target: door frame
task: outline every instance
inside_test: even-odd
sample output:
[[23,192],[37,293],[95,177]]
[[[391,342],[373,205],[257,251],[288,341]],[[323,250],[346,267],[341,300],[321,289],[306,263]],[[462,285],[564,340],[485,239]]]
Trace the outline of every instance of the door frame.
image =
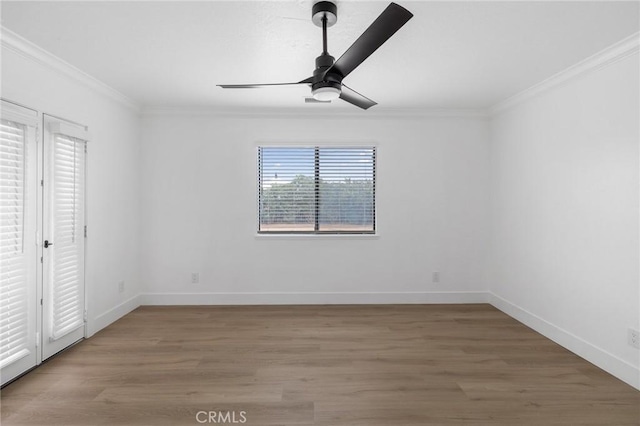
[[[41,192],[39,211],[40,215],[38,238],[41,263],[39,268],[39,318],[40,338],[39,363],[70,347],[88,337],[88,303],[86,279],[87,253],[87,217],[88,205],[87,201],[88,187],[88,145],[89,135],[86,126],[58,116],[42,112],[41,117],[42,128],[41,137],[42,141],[40,155],[42,162],[39,168],[40,180],[42,184],[38,187]],[[47,175],[44,170],[53,165],[46,162],[53,162],[51,156],[47,156],[48,149],[52,151],[53,137],[54,133],[48,127],[54,121],[67,130],[63,134],[73,137],[79,136],[75,133],[85,132],[80,138],[84,141],[85,152],[84,165],[84,194],[83,213],[85,230],[83,236],[84,240],[83,251],[83,320],[81,336],[45,357],[45,310],[44,303],[48,303],[45,299],[45,266],[49,266],[50,259],[44,259],[44,241],[47,236],[44,232],[50,232],[49,226],[45,226],[45,221],[50,220],[45,214],[51,202],[49,190],[45,190],[47,183]]]

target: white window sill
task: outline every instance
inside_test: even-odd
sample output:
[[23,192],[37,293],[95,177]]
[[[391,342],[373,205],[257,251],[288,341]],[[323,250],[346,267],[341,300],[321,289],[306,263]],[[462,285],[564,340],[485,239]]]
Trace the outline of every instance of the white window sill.
[[254,238],[258,240],[265,239],[287,239],[296,240],[303,239],[301,240],[312,239],[331,239],[354,240],[380,239],[380,233],[372,234],[286,234],[256,233]]

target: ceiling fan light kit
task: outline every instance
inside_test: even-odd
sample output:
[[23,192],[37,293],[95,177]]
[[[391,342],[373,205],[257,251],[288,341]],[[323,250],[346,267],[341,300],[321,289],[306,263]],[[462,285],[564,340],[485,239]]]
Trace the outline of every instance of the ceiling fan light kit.
[[326,86],[324,87],[318,87],[312,90],[313,98],[319,101],[331,101],[339,98],[342,90],[338,87]]
[[391,3],[382,13],[348,49],[337,61],[328,53],[327,42],[327,29],[337,23],[337,5],[330,1],[319,1],[312,6],[312,22],[322,28],[323,46],[323,51],[316,59],[316,66],[312,77],[293,83],[249,84],[217,85],[222,88],[257,88],[267,86],[306,84],[311,87],[312,96],[316,101],[327,102],[340,98],[345,101],[365,110],[377,104],[377,103],[353,90],[342,83],[343,79],[356,68],[403,26],[413,15],[401,6]]

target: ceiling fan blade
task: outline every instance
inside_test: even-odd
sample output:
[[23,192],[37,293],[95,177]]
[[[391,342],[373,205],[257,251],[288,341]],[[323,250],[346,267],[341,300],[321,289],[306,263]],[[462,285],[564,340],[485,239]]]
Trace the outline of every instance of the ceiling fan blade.
[[364,96],[350,88],[342,84],[342,90],[340,95],[340,99],[359,107],[365,110],[377,104],[376,102]]
[[345,77],[357,67],[373,53],[404,25],[407,21],[413,17],[413,14],[395,3],[391,3],[381,14],[349,48],[327,71],[325,75],[333,72]]
[[313,79],[314,78],[310,77],[306,79],[298,82],[282,83],[253,84],[238,84],[218,85],[216,86],[226,89],[234,89],[257,88],[275,86],[295,85],[302,84],[311,84]]

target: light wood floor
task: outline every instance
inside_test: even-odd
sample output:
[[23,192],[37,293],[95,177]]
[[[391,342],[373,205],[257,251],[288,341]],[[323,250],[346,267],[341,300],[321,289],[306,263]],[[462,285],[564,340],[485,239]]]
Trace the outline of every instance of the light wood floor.
[[365,306],[141,307],[91,338],[60,355],[2,390],[2,425],[197,425],[197,412],[235,412],[236,423],[246,418],[246,425],[402,426],[463,424],[470,425],[638,425],[640,421],[640,393],[488,305],[387,305]]

